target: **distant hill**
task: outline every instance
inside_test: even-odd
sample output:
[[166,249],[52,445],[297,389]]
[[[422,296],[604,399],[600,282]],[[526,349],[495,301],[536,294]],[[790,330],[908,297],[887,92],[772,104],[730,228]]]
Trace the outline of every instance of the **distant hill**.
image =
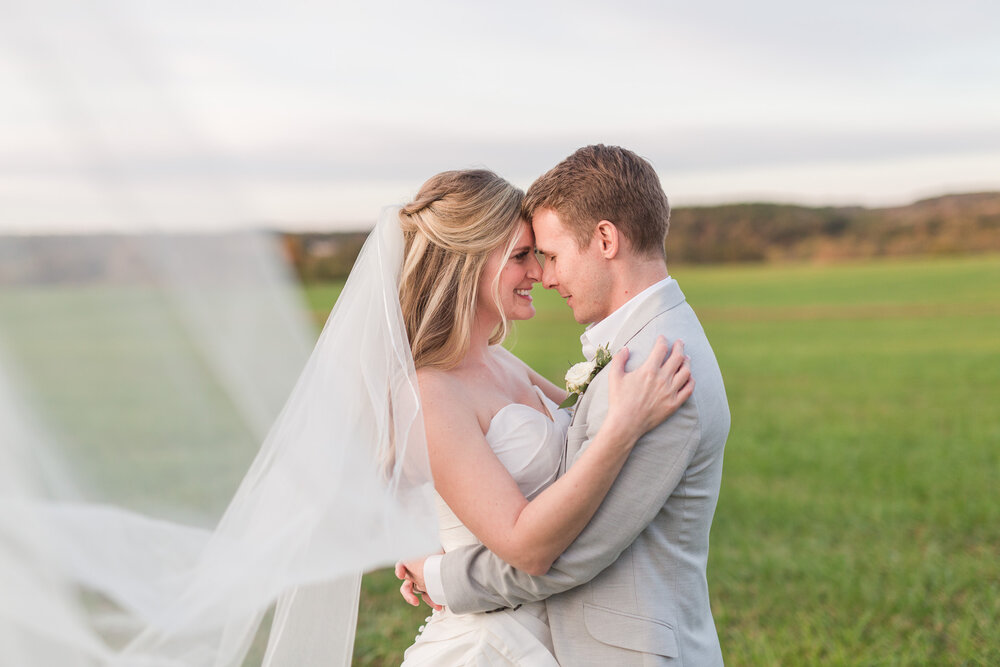
[[301,280],[305,282],[318,282],[346,278],[368,235],[367,232],[342,232],[328,233],[314,232],[312,233],[283,233],[282,238],[286,254],[295,268]]
[[[893,208],[815,207],[767,203],[753,203],[698,207],[680,207],[673,210],[666,246],[669,264],[698,263],[805,261],[824,262],[891,256],[1000,252],[1000,192],[946,195]],[[148,255],[142,235],[43,235],[3,237],[0,246],[0,285],[60,282],[127,283],[143,279]],[[315,282],[346,278],[368,234],[361,232],[284,233],[279,233],[286,254],[303,282]],[[225,253],[228,243],[224,237],[204,236],[200,243],[215,242],[214,252]],[[182,242],[184,234],[171,237]]]
[[[666,244],[668,263],[702,263],[807,261],[828,262],[886,256],[925,255],[1000,252],[1000,192],[948,195],[919,201],[905,206],[886,208],[843,207],[814,207],[768,203],[752,203],[697,207],[679,207],[673,210]],[[307,281],[345,277],[366,235],[357,233],[285,234],[286,247],[302,278]]]
[[764,203],[678,208],[673,211],[667,242],[668,261],[679,263],[800,260],[827,261],[885,256],[943,254],[1000,251],[1000,192],[949,195],[922,200],[906,206],[887,208],[839,207],[811,207]]

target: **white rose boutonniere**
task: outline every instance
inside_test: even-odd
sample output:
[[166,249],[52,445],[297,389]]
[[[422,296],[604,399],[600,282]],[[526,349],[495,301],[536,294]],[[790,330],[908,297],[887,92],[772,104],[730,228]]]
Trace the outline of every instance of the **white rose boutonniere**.
[[565,376],[566,388],[569,394],[559,408],[572,407],[586,390],[592,380],[612,358],[607,344],[598,348],[593,361],[586,361],[575,364],[568,370]]

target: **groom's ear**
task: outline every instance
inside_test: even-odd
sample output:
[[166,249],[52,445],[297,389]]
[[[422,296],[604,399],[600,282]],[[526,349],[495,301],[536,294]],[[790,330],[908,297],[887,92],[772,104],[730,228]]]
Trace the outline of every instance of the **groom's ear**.
[[620,250],[621,238],[620,233],[616,226],[611,222],[606,220],[601,220],[597,225],[595,232],[595,236],[598,240],[602,256],[606,259],[612,259],[616,257]]

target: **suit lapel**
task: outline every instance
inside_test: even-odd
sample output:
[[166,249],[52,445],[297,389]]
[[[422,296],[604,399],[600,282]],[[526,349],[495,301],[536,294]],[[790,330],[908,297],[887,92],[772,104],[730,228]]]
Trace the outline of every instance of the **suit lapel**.
[[658,290],[642,303],[635,312],[631,314],[615,337],[610,347],[610,351],[614,354],[623,347],[652,320],[661,314],[678,306],[685,302],[685,297],[676,281],[671,281],[663,289]]
[[[685,297],[676,281],[671,281],[662,289],[658,290],[643,302],[627,319],[609,346],[609,350],[613,354],[623,347],[652,320],[661,314],[685,302]],[[583,410],[577,409],[574,413],[571,422],[571,426],[577,424],[577,419]],[[576,407],[583,408],[584,396],[580,397]],[[569,453],[564,451],[564,461]]]

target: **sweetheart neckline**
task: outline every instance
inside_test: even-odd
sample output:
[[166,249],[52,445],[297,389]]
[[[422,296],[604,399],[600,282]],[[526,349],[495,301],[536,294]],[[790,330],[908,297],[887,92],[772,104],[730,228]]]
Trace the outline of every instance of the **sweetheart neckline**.
[[536,384],[531,385],[537,391],[543,406],[546,410],[548,414],[544,413],[537,409],[527,404],[516,402],[509,403],[500,408],[491,418],[486,433],[483,435],[488,435],[499,415],[509,408],[516,406],[522,407],[532,411],[551,424],[556,424],[555,415],[546,404],[546,399],[554,404],[542,391]]

